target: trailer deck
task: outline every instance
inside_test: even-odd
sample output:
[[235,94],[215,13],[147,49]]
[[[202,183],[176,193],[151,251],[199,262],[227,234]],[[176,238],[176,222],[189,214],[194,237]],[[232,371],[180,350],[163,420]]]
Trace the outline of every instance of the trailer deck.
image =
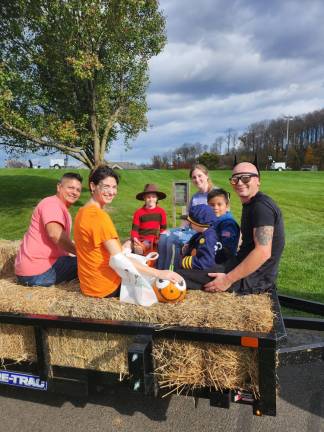
[[[188,387],[183,389],[182,394],[194,396],[196,398],[209,398],[211,406],[228,408],[231,402],[252,405],[254,415],[276,415],[277,367],[292,364],[324,360],[324,342],[286,347],[287,339],[286,327],[324,330],[324,319],[298,318],[282,318],[280,304],[314,313],[324,315],[324,304],[278,295],[275,291],[272,295],[272,302],[275,315],[273,331],[269,333],[259,333],[196,327],[168,326],[130,321],[88,319],[35,314],[9,313],[0,313],[0,323],[33,327],[36,344],[37,362],[17,362],[11,359],[3,359],[0,375],[0,384],[65,394],[71,396],[85,397],[105,385],[128,385],[131,391],[161,397],[171,391],[159,388],[154,372],[152,356],[152,344],[155,338],[161,338],[205,342],[226,345],[248,347],[258,352],[259,397],[244,389],[216,391],[210,388],[201,388],[193,390]],[[128,364],[129,376],[121,381],[119,375],[113,373],[51,365],[49,361],[48,332],[51,328],[110,333],[135,336],[128,350]]]

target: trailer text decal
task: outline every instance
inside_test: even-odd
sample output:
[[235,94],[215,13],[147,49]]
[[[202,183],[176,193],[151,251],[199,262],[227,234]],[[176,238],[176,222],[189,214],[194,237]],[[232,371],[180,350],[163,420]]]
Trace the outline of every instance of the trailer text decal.
[[40,390],[47,390],[47,382],[42,380],[38,377],[33,375],[29,375],[21,373],[6,371],[0,371],[0,384],[5,384],[14,386],[30,388]]

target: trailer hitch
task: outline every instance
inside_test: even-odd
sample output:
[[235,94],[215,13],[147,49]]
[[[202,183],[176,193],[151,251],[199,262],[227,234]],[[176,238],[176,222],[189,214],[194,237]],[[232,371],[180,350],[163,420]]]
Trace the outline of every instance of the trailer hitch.
[[134,338],[133,342],[128,349],[128,366],[130,377],[130,388],[134,391],[144,393],[145,395],[152,394],[154,390],[153,359],[152,358],[152,335],[139,335]]

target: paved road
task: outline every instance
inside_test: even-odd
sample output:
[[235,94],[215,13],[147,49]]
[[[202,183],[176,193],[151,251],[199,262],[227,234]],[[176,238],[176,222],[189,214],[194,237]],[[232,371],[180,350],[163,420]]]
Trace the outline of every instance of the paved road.
[[197,432],[213,431],[262,432],[324,432],[324,361],[305,366],[288,366],[279,370],[280,394],[277,400],[277,417],[258,417],[252,416],[252,407],[232,404],[229,410],[210,407],[207,400],[200,400],[196,410],[192,398],[174,397],[167,400],[159,400],[141,397],[127,392],[123,389],[110,390],[104,395],[92,397],[85,403],[77,400],[29,390],[19,390],[2,386],[0,390],[0,432],[57,432],[62,431],[99,432],[158,432],[162,431]]

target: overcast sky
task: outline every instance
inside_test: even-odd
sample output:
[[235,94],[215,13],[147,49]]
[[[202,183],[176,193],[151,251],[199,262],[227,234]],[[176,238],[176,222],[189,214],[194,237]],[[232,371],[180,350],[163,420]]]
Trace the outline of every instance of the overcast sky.
[[288,115],[296,115],[323,108],[324,94],[324,0],[160,0],[160,5],[166,16],[168,42],[163,52],[150,61],[150,76],[151,82],[148,94],[149,111],[148,115],[150,127],[147,133],[142,133],[133,144],[133,150],[125,153],[120,143],[114,143],[107,159],[117,161],[148,162],[152,156],[179,146],[184,143],[200,142],[209,145],[229,128],[242,132],[253,122]]
[[288,115],[297,115],[324,107],[324,2],[320,0],[198,0],[161,0],[160,5],[166,15],[168,42],[163,52],[150,63],[151,84],[148,95],[150,129],[134,142],[132,151],[124,154],[117,145],[113,145],[109,159],[139,161],[148,160],[153,155],[181,145],[185,142],[211,144],[217,136],[225,134],[229,127],[241,133],[253,122]]

